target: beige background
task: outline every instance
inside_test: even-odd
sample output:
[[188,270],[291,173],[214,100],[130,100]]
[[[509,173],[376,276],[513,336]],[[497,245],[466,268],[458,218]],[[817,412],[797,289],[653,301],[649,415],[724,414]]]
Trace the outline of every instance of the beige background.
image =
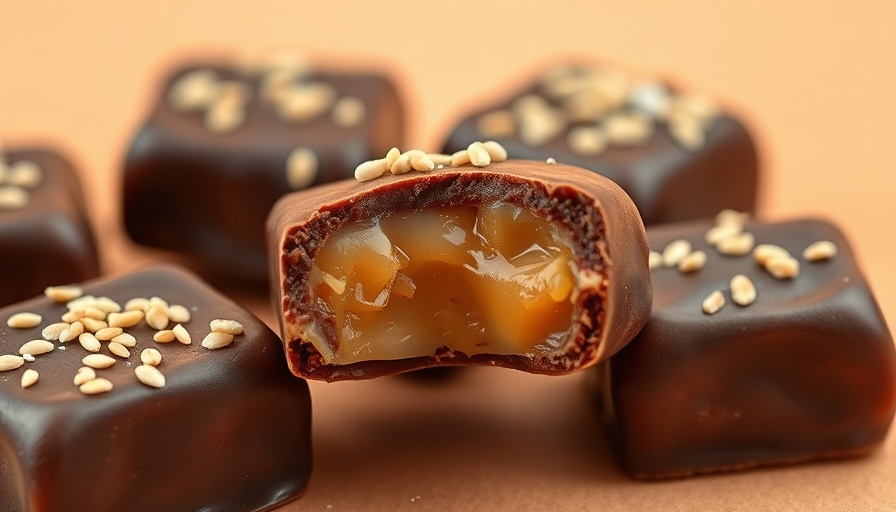
[[[833,220],[847,231],[891,324],[896,324],[896,280],[892,220],[896,212],[896,1],[635,1],[425,2],[385,0],[379,2],[215,1],[134,1],[27,2],[0,0],[0,139],[8,146],[45,139],[66,149],[84,171],[91,208],[100,231],[112,241],[104,246],[107,269],[123,269],[148,256],[121,242],[117,214],[118,171],[129,139],[146,113],[162,73],[182,55],[276,49],[299,50],[323,59],[390,67],[411,107],[411,146],[435,148],[460,110],[484,94],[496,94],[538,65],[569,55],[593,57],[640,71],[668,76],[721,98],[745,117],[759,139],[763,157],[762,216],[775,219],[818,214]],[[449,510],[537,510],[630,509],[651,505],[671,509],[796,509],[809,501],[818,510],[892,510],[896,505],[896,440],[892,434],[882,452],[860,460],[654,484],[634,483],[618,473],[579,388],[580,377],[553,379],[479,368],[447,386],[419,386],[400,379],[330,385],[314,384],[316,469],[306,495],[288,510]]]

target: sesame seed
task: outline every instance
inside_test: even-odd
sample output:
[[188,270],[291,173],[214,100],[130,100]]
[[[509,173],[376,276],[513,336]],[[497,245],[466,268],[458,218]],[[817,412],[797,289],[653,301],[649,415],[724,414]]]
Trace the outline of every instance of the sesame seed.
[[546,160],[546,164],[553,165],[557,163],[557,161],[556,159],[552,157],[548,157]]
[[85,365],[95,369],[102,369],[107,368],[115,364],[116,360],[109,356],[102,354],[91,354],[82,358],[82,363]]
[[157,330],[165,330],[169,322],[167,308],[160,305],[154,305],[149,308],[145,315],[145,320],[150,327]]
[[433,162],[426,153],[420,150],[410,150],[405,153],[407,157],[409,165],[413,170],[425,172],[433,170],[435,166]]
[[30,194],[23,188],[15,186],[3,185],[5,186],[0,186],[0,210],[15,210],[25,208],[30,202]]
[[683,273],[687,273],[696,271],[701,269],[706,265],[707,256],[705,252],[701,250],[696,250],[683,257],[678,263],[678,270]]
[[119,327],[107,327],[97,331],[95,334],[96,338],[101,341],[109,341],[123,333],[123,329]]
[[757,294],[756,288],[752,281],[746,275],[738,274],[731,279],[729,284],[731,293],[732,301],[736,304],[742,306],[748,306],[755,301]]
[[319,117],[330,109],[336,99],[337,93],[331,85],[318,82],[293,85],[286,89],[276,105],[278,113],[283,120],[288,122],[307,123]]
[[702,307],[704,313],[711,315],[719,311],[725,305],[725,300],[721,291],[715,290],[703,300]]
[[83,292],[79,286],[73,285],[68,285],[64,286],[50,286],[45,289],[45,296],[58,303],[65,303],[82,296]]
[[191,337],[188,331],[181,324],[177,324],[172,330],[178,342],[185,345],[188,345],[192,343]]
[[209,132],[219,134],[231,132],[240,127],[245,121],[245,109],[240,105],[232,103],[215,103],[206,112],[204,119],[204,125]]
[[75,386],[79,386],[83,384],[88,381],[96,378],[96,374],[94,369],[86,366],[83,366],[78,369],[74,378],[73,382]]
[[717,242],[716,247],[721,254],[731,256],[737,256],[749,254],[753,249],[755,242],[755,238],[753,234],[748,232],[742,232],[722,239]]
[[124,310],[129,311],[139,310],[145,313],[149,309],[150,305],[149,299],[143,298],[132,298],[125,303]]
[[443,154],[439,153],[427,153],[427,155],[437,168],[441,168],[445,165],[450,165],[451,161],[452,155]]
[[48,341],[41,339],[36,339],[27,342],[19,348],[19,354],[23,355],[28,354],[35,356],[49,353],[55,349],[55,345]]
[[170,90],[168,98],[171,105],[175,110],[185,112],[203,110],[211,104],[218,93],[218,76],[214,71],[206,69],[198,69],[185,74],[176,81]]
[[146,348],[141,353],[141,362],[146,365],[157,366],[161,363],[162,359],[162,355],[157,349],[151,348]]
[[24,364],[25,360],[24,358],[19,356],[13,355],[0,355],[0,372],[10,371],[16,369],[20,367]]
[[191,314],[188,308],[182,305],[176,304],[170,306],[168,310],[168,317],[171,322],[180,323],[188,323],[191,319]]
[[42,337],[46,340],[51,341],[55,341],[59,340],[60,334],[64,331],[70,327],[70,324],[63,322],[57,322],[59,323],[54,323],[47,326],[42,330]]
[[234,320],[224,319],[215,319],[210,322],[210,330],[213,332],[220,332],[234,335],[238,335],[244,333],[244,326],[239,322]]
[[136,338],[132,335],[128,333],[123,333],[111,339],[112,341],[120,344],[126,347],[132,348],[136,346]]
[[80,319],[80,321],[86,331],[94,333],[100,330],[108,327],[107,322],[90,317],[84,317]]
[[490,156],[486,150],[476,143],[474,142],[467,147],[467,151],[471,164],[477,167],[483,167],[488,166],[491,162]]
[[512,112],[507,110],[499,110],[487,113],[479,117],[476,123],[477,131],[483,136],[489,138],[499,138],[511,136],[516,132],[516,124]]
[[470,156],[468,150],[461,150],[452,154],[450,162],[452,166],[458,166],[467,164],[471,162]]
[[718,225],[711,228],[704,234],[704,239],[708,245],[716,246],[721,240],[740,234],[743,230],[743,225],[739,224],[721,224],[723,225]]
[[803,252],[803,257],[808,261],[813,261],[811,262],[827,260],[833,258],[837,253],[837,247],[832,241],[818,241],[808,246]]
[[36,370],[32,369],[26,369],[21,378],[21,386],[23,389],[31,386],[35,384],[39,379],[40,375]]
[[704,146],[706,137],[704,131],[704,127],[702,123],[695,119],[687,117],[677,117],[670,120],[668,129],[671,136],[681,148],[690,151],[696,151]]
[[787,258],[791,257],[790,253],[782,247],[772,244],[760,244],[755,247],[753,251],[753,256],[756,262],[764,266],[770,258],[777,256]]
[[99,297],[95,299],[93,304],[93,308],[97,309],[107,314],[112,313],[119,313],[122,309],[121,305],[116,302],[108,297]]
[[396,175],[403,174],[411,171],[412,169],[410,162],[410,158],[406,152],[400,155],[389,169],[391,174]]
[[401,155],[401,151],[396,147],[392,147],[387,153],[385,157],[386,165],[386,170],[391,169],[392,166],[399,157]]
[[84,326],[80,321],[76,321],[72,323],[71,322],[70,326],[59,334],[59,341],[64,343],[75,339],[79,337],[84,331]]
[[593,156],[601,153],[607,148],[607,137],[603,130],[598,127],[577,127],[571,130],[567,137],[567,144],[572,151],[577,154],[587,156]]
[[745,212],[740,212],[730,209],[724,209],[717,214],[715,218],[715,224],[718,226],[733,224],[743,226],[749,218],[749,213]]
[[362,182],[372,180],[380,177],[388,170],[390,166],[387,166],[387,159],[377,159],[364,162],[360,164],[355,168],[354,175],[357,180]]
[[107,320],[109,327],[129,328],[137,325],[144,317],[144,312],[141,310],[129,310],[121,313],[109,313]]
[[153,340],[158,343],[169,343],[175,340],[176,336],[173,330],[169,330],[161,330],[157,332],[153,335]]
[[305,147],[299,147],[292,151],[287,159],[286,168],[286,178],[288,183],[292,190],[299,190],[307,188],[313,183],[317,176],[319,168],[319,161],[317,155],[312,149]]
[[678,265],[683,258],[692,252],[692,245],[690,241],[683,239],[679,239],[668,244],[662,251],[662,262],[664,267],[670,268]]
[[89,352],[98,352],[101,348],[101,344],[99,340],[91,333],[85,332],[78,337],[79,343],[83,348]]
[[348,96],[339,99],[333,106],[331,114],[333,122],[338,126],[345,128],[356,126],[364,120],[366,115],[366,107],[362,100],[356,97]]
[[785,279],[797,277],[799,273],[799,261],[793,257],[773,256],[766,261],[764,267],[771,275],[777,279]]
[[497,163],[506,161],[508,157],[507,150],[499,143],[493,140],[490,140],[480,143],[481,147],[487,151],[490,157],[492,163]]
[[21,312],[13,315],[7,320],[7,325],[12,328],[21,329],[32,328],[37,326],[41,323],[42,319],[41,315],[30,312]]
[[161,388],[165,386],[166,380],[164,376],[159,369],[154,366],[145,364],[135,368],[135,375],[140,382],[148,386],[156,388]]
[[122,358],[126,358],[130,357],[130,352],[128,348],[116,342],[110,342],[107,346],[108,350],[113,354]]
[[26,189],[34,188],[39,185],[42,180],[42,172],[40,168],[35,162],[27,160],[21,160],[14,163],[9,167],[6,179],[6,184],[19,187]]
[[208,349],[213,350],[225,347],[232,343],[233,339],[233,335],[222,332],[210,332],[203,340],[201,344],[203,347]]
[[113,384],[108,380],[104,378],[95,378],[85,382],[78,387],[83,394],[89,395],[100,394],[113,390]]
[[609,116],[603,121],[602,126],[610,143],[616,145],[630,146],[643,144],[652,136],[653,130],[653,124],[647,117],[642,114],[614,114]]
[[662,263],[662,255],[655,251],[649,251],[648,265],[650,270],[653,270],[660,267]]

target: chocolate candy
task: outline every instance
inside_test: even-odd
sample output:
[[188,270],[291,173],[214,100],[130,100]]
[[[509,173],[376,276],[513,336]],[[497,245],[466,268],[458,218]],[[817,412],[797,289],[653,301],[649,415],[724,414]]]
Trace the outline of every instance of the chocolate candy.
[[535,373],[564,374],[596,363],[619,350],[642,326],[649,311],[650,291],[643,227],[629,198],[614,183],[584,169],[537,162],[510,161],[479,168],[468,165],[382,178],[364,183],[346,181],[286,196],[273,209],[268,223],[275,302],[279,310],[283,337],[291,369],[296,375],[325,380],[361,379],[438,366],[476,364],[502,366]]
[[[106,278],[83,285],[86,295],[66,305],[43,297],[0,309],[0,496],[5,510],[104,511],[214,510],[227,511],[264,510],[302,494],[310,472],[310,398],[306,382],[291,375],[283,362],[279,338],[259,320],[188,273],[165,265],[117,278]],[[65,315],[73,327],[77,316],[84,333],[66,331],[55,325]],[[77,289],[51,289],[54,298],[64,301],[77,295]],[[42,318],[31,322],[27,313],[36,313]],[[205,347],[226,342],[230,343],[213,350]],[[120,307],[129,308],[129,312],[113,312]]]
[[282,62],[251,70],[220,64],[191,65],[175,71],[167,81],[153,111],[132,142],[124,168],[124,223],[129,236],[140,244],[170,250],[188,257],[183,260],[210,277],[225,273],[228,279],[263,280],[267,278],[264,222],[273,203],[287,192],[349,177],[358,164],[384,152],[403,139],[403,113],[396,90],[386,77],[373,74],[352,74],[309,69]]
[[544,160],[551,157],[557,161],[590,169],[616,182],[632,197],[646,225],[710,217],[725,207],[752,212],[756,203],[758,167],[756,150],[747,129],[734,115],[721,111],[704,96],[676,91],[671,85],[655,81],[638,81],[612,69],[580,65],[559,66],[544,73],[518,93],[476,111],[459,121],[444,143],[444,151],[449,153],[462,149],[474,140],[495,139],[506,148],[511,158]]
[[[893,342],[880,310],[841,232],[823,221],[806,220],[780,223],[746,223],[744,231],[716,226],[711,232],[709,223],[690,223],[647,230],[651,248],[663,252],[669,269],[660,264],[652,272],[654,296],[652,316],[642,332],[618,354],[598,367],[594,375],[603,412],[612,434],[624,470],[639,478],[673,477],[865,454],[882,443],[896,408],[896,363]],[[703,267],[678,261],[699,250],[706,254]],[[715,248],[703,238],[720,239]]]
[[71,163],[57,152],[49,149],[25,148],[0,152],[0,284],[0,307],[41,294],[48,285],[77,282],[97,276],[99,272],[99,262],[94,239],[77,174]]

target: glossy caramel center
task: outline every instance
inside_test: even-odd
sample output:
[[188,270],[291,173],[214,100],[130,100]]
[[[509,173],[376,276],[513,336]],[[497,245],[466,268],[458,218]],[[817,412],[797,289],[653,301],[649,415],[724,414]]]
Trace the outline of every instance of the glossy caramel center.
[[465,354],[531,354],[558,348],[570,327],[575,273],[569,246],[554,226],[520,207],[501,202],[478,207],[446,207],[396,214],[371,221],[347,224],[329,236],[316,258],[310,281],[320,318],[333,319],[337,335],[336,343],[326,340],[320,325],[311,326],[305,335],[329,364],[347,364],[370,360],[389,360],[432,355],[442,345]]

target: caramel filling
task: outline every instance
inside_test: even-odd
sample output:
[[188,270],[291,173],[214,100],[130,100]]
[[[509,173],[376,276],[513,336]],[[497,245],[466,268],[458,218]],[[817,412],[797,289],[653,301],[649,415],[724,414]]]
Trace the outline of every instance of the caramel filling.
[[315,259],[309,281],[321,319],[332,319],[337,339],[335,345],[325,337],[321,323],[309,326],[303,337],[317,348],[328,364],[347,364],[369,360],[389,360],[431,355],[442,345],[465,354],[532,354],[558,349],[570,327],[576,276],[569,245],[555,227],[521,207],[499,202],[477,207],[446,207],[396,214],[371,221],[348,224],[331,234]]

